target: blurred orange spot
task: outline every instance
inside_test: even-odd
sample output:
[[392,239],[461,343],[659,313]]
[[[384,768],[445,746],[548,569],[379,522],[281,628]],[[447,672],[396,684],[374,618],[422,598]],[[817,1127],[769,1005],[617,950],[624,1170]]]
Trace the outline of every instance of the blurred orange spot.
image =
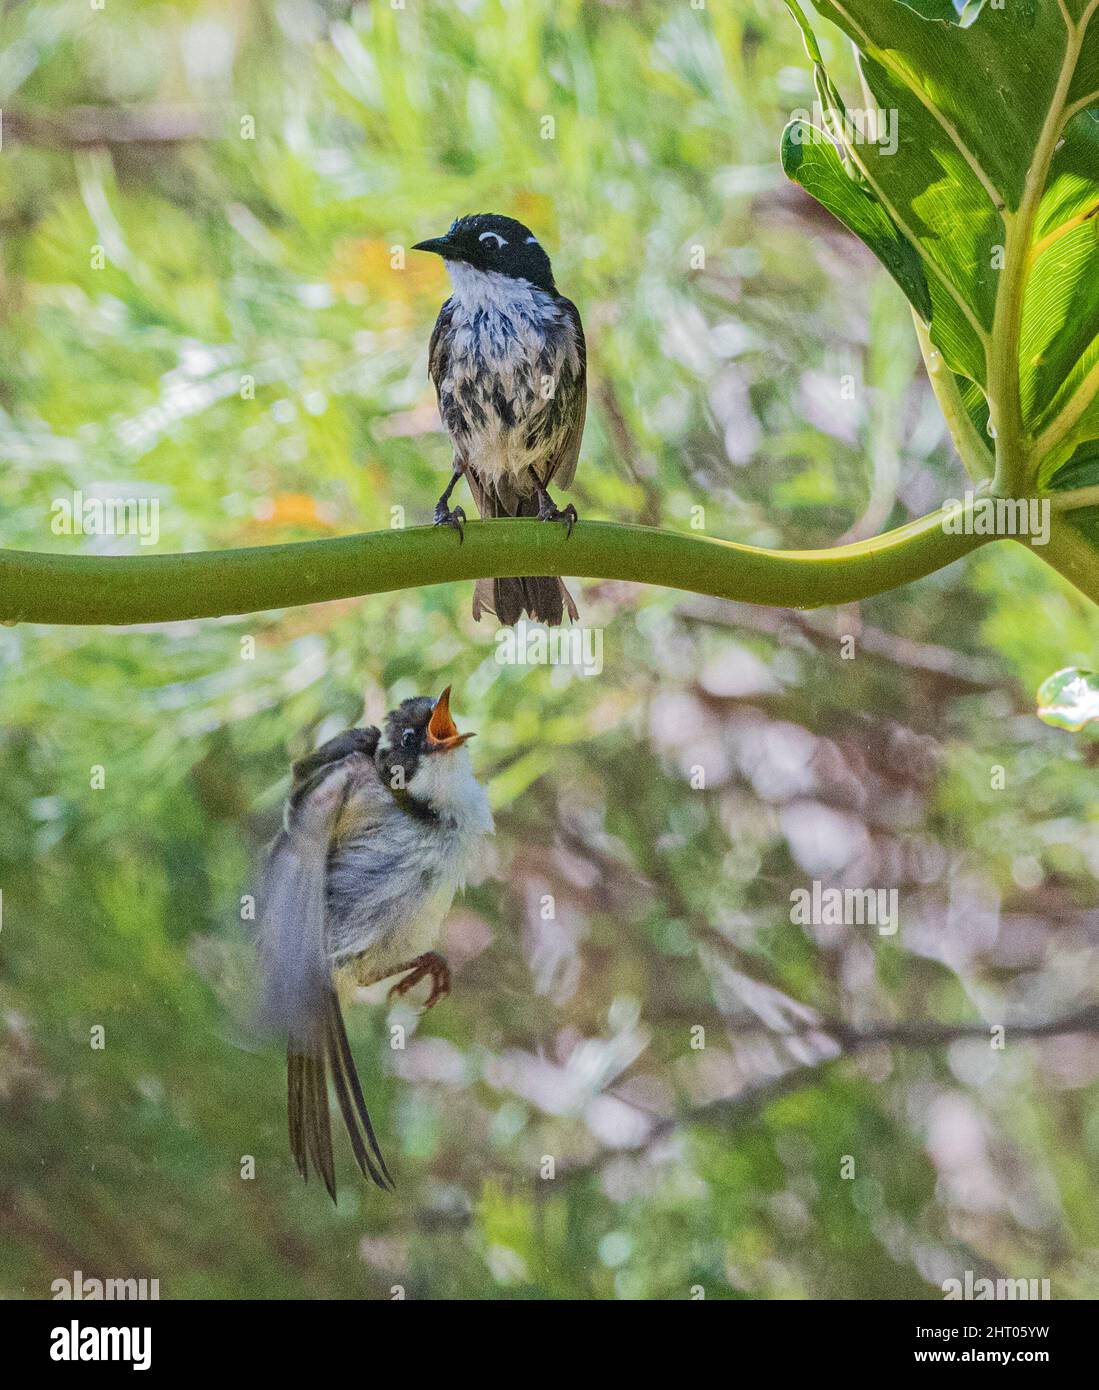
[[322,509],[312,495],[297,493],[278,493],[272,498],[257,505],[251,526],[260,529],[291,527],[328,531],[335,529],[334,519]]
[[551,238],[556,229],[556,220],[553,213],[553,204],[548,197],[530,190],[520,190],[512,200],[512,215],[531,229],[540,240],[545,236]]
[[391,316],[403,322],[408,322],[407,307],[418,300],[444,298],[448,292],[448,282],[442,263],[436,256],[398,247],[379,238],[360,238],[341,241],[335,247],[327,278],[334,290],[352,303],[384,303],[396,312]]

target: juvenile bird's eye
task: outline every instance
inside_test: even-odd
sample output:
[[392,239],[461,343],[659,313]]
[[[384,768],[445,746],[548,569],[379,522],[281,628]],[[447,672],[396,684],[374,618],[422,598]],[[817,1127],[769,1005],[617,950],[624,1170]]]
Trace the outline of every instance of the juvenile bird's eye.
[[403,731],[401,742],[403,747],[407,748],[412,747],[416,740],[416,732],[412,729],[407,729]]
[[507,240],[497,233],[490,231],[486,231],[479,236],[479,241],[483,243],[489,238],[493,238],[497,244],[497,249],[504,247],[508,244]]

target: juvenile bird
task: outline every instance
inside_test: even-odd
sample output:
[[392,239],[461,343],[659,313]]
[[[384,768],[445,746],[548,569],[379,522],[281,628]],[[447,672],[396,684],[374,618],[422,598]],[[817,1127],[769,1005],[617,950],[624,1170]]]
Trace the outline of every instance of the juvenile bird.
[[283,828],[271,848],[264,875],[258,938],[264,985],[264,1021],[287,1036],[289,1142],[298,1170],[306,1180],[311,1165],[337,1200],[326,1078],[329,1074],[360,1171],[385,1190],[393,1185],[372,1126],[343,1023],[337,986],[367,985],[400,974],[390,998],[431,976],[430,1007],[449,991],[450,975],[445,958],[434,949],[451,902],[494,828],[486,793],[474,775],[465,744],[472,734],[459,734],[449,710],[450,686],[435,700],[424,696],[406,700],[387,715],[383,728],[350,728],[295,765]]
[[[413,246],[443,257],[454,290],[441,309],[430,340],[429,373],[436,390],[440,413],[454,448],[453,476],[435,508],[435,523],[463,528],[464,511],[449,505],[454,487],[464,474],[483,518],[526,516],[565,522],[569,536],[578,517],[573,504],[559,510],[547,491],[550,482],[568,488],[576,471],[586,411],[586,344],[576,305],[557,291],[548,255],[528,227],[511,218],[492,213],[459,217],[445,235]],[[524,614],[551,625],[560,624],[565,610],[574,621],[579,616],[573,599],[559,577],[484,579],[475,584],[473,617],[492,611],[503,625],[513,624]]]

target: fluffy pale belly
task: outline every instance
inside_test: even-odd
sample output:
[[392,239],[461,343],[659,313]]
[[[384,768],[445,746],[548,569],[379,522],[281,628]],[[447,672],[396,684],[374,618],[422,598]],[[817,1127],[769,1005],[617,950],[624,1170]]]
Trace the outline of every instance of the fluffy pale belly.
[[[337,972],[350,982],[363,983],[384,978],[415,958],[436,948],[440,939],[442,924],[452,904],[457,888],[457,878],[447,876],[426,893],[409,895],[402,904],[402,910],[392,903],[382,920],[374,920],[366,928],[344,937],[347,945],[333,953]],[[349,944],[356,936],[366,941],[357,950]]]
[[531,386],[529,372],[516,372],[514,365],[507,374],[494,375],[490,367],[485,369],[474,379],[445,384],[440,403],[444,421],[462,457],[479,475],[492,479],[505,475],[524,482],[529,469],[542,467],[551,458],[554,441],[548,437],[542,416],[546,403]]
[[490,481],[507,475],[523,494],[534,489],[528,472],[533,468],[541,473],[555,459],[560,446],[561,412],[553,408],[561,383],[575,379],[581,370],[574,332],[548,298],[531,298],[526,291],[515,291],[516,302],[456,308],[451,332],[447,372],[438,385],[441,416],[459,454],[479,475]]
[[375,947],[380,968],[387,965],[394,968],[436,947],[440,939],[442,924],[452,904],[456,890],[456,884],[452,882],[441,886],[425,897],[415,912],[396,925],[391,932],[382,936]]
[[549,450],[530,448],[525,439],[525,430],[521,436],[514,430],[492,432],[471,435],[465,458],[477,475],[489,481],[495,481],[506,476],[511,480],[522,495],[535,491],[529,470],[534,469],[541,475],[549,459]]

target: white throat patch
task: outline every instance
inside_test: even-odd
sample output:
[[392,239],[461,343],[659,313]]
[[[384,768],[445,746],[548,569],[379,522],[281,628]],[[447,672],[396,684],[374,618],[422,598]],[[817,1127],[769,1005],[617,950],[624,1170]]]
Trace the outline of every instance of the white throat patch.
[[459,830],[482,834],[492,833],[494,824],[486,792],[474,775],[467,750],[463,745],[450,751],[428,754],[421,758],[415,773],[407,784],[407,790],[414,799],[428,805],[443,817],[452,819]]
[[549,301],[548,293],[537,288],[525,279],[518,279],[496,272],[479,270],[461,261],[447,261],[446,266],[454,291],[453,298],[468,314],[480,310],[502,312],[513,318],[518,314],[538,318]]

